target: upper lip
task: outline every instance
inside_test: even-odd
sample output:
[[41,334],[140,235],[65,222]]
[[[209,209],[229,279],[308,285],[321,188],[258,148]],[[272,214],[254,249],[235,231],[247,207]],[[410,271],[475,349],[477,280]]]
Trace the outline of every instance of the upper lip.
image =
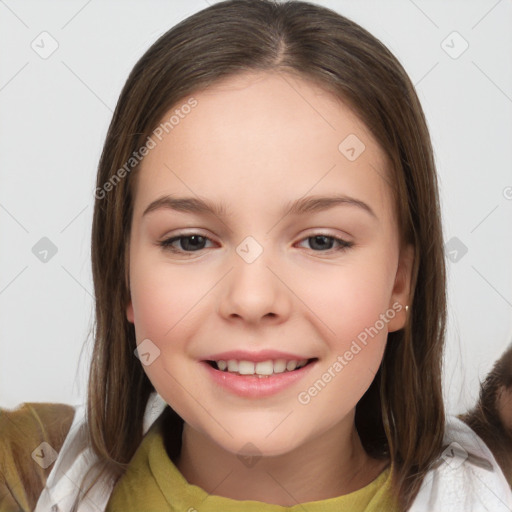
[[286,361],[295,360],[299,361],[305,359],[309,359],[311,358],[299,355],[275,350],[264,350],[256,352],[251,352],[239,350],[234,350],[232,351],[228,351],[213,355],[212,355],[204,359],[208,361],[231,360],[259,362],[271,360],[285,359]]

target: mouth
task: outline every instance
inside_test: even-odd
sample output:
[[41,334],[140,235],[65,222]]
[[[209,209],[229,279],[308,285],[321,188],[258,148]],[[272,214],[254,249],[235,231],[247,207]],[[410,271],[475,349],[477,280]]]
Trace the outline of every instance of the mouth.
[[263,378],[268,378],[273,376],[282,374],[295,373],[308,366],[316,362],[319,358],[309,358],[311,359],[293,360],[277,359],[257,362],[241,360],[218,360],[220,361],[209,360],[203,361],[216,370],[223,373],[246,377]]

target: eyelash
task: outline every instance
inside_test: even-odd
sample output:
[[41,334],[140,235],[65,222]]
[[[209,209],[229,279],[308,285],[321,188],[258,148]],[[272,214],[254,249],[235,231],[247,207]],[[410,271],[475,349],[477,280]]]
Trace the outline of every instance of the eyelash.
[[[171,238],[170,238],[157,243],[164,249],[173,253],[186,254],[190,254],[198,253],[205,249],[201,249],[194,251],[184,251],[172,246],[171,244],[179,240],[193,237],[194,236],[198,236],[207,240],[211,241],[209,238],[204,236],[199,233],[181,233]],[[339,248],[330,249],[323,251],[318,251],[312,250],[313,252],[322,253],[341,252],[345,251],[353,246],[355,242],[350,242],[339,238],[321,233],[317,233],[301,239],[301,242],[308,239],[318,237],[323,237],[327,239],[331,239],[340,244]]]

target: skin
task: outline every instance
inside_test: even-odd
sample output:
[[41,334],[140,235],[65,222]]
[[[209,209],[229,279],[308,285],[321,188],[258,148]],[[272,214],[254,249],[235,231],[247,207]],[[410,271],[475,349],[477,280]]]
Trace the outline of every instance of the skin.
[[[182,451],[177,466],[188,482],[220,496],[242,500],[255,500],[285,506],[330,498],[358,490],[375,479],[389,462],[372,459],[363,449],[354,424],[355,406],[371,383],[382,359],[388,333],[404,327],[414,253],[411,246],[401,248],[384,153],[360,119],[342,102],[307,80],[272,72],[238,74],[193,95],[199,104],[146,156],[139,170],[129,245],[129,263],[131,300],[126,309],[127,319],[135,325],[137,344],[148,337],[160,350],[160,356],[143,368],[159,394],[185,420]],[[319,359],[309,375],[285,390],[266,398],[241,398],[214,385],[199,362],[213,353],[238,349],[277,349]],[[296,399],[327,371],[365,328],[371,327],[396,301],[403,307],[306,406]],[[377,219],[356,206],[342,205],[325,211],[298,216],[285,215],[284,204],[305,195],[330,195],[334,191],[356,197],[371,206]],[[230,213],[226,218],[161,209],[142,215],[147,206],[162,195],[196,196],[226,203]],[[179,255],[157,244],[184,230],[208,237],[198,252],[178,240],[173,244]],[[367,147],[355,161],[349,161],[337,148],[348,134],[355,134]],[[249,265],[235,250],[250,235],[262,246],[263,253]],[[249,441],[262,457],[250,468],[237,457]],[[318,247],[309,237],[319,234],[338,237],[355,244],[342,252],[331,238]]]
[[505,428],[512,430],[512,389],[502,386],[498,393],[498,397],[497,401],[500,418]]

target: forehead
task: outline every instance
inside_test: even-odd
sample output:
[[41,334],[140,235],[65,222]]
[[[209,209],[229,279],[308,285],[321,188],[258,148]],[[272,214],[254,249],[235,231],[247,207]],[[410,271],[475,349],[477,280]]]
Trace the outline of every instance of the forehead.
[[[228,203],[235,200],[253,207],[268,207],[272,199],[280,203],[308,194],[335,192],[361,196],[362,200],[381,203],[374,208],[389,212],[391,199],[386,157],[369,130],[349,106],[313,82],[287,74],[275,72],[251,72],[230,77],[192,95],[196,103],[193,108],[182,108],[191,97],[186,97],[171,108],[162,118],[160,139],[153,136],[156,145],[143,160],[137,180],[136,209],[140,211],[147,202],[164,193],[197,195]],[[174,113],[174,123],[162,128]]]

